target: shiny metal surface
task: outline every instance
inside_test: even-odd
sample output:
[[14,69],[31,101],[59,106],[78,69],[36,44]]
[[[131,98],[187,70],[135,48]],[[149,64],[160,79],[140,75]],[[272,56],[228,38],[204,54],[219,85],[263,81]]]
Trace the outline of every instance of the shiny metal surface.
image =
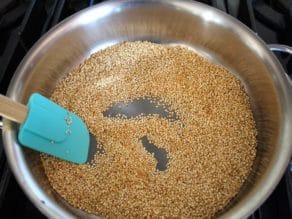
[[[286,45],[280,44],[268,44],[269,49],[274,52],[288,53],[288,54],[292,55],[292,47]],[[285,74],[288,81],[289,81],[290,85],[292,85],[292,81],[291,77],[288,76],[288,74]],[[291,165],[292,161],[292,156],[289,164]]]
[[287,53],[292,54],[292,47],[286,45],[276,44],[269,44],[268,47],[269,47],[271,51],[275,51]]
[[[57,82],[92,53],[113,44],[125,41],[146,40],[158,43],[183,45],[193,49],[214,62],[222,64],[232,71],[242,82],[251,99],[252,107],[258,131],[258,139],[257,156],[251,173],[238,196],[224,209],[217,216],[223,218],[245,218],[250,214],[268,197],[279,181],[288,163],[291,154],[292,144],[291,126],[292,122],[290,86],[278,61],[265,44],[251,31],[237,20],[211,7],[195,2],[176,0],[139,0],[135,1],[128,0],[110,1],[82,11],[65,20],[50,31],[32,48],[18,68],[9,88],[7,95],[13,99],[25,103],[32,92],[39,92],[49,97]],[[4,120],[3,138],[8,159],[13,172],[22,188],[37,207],[46,215],[51,218],[96,218],[70,206],[56,194],[49,184],[39,160],[39,154],[19,146],[16,137],[17,127],[14,123]]]

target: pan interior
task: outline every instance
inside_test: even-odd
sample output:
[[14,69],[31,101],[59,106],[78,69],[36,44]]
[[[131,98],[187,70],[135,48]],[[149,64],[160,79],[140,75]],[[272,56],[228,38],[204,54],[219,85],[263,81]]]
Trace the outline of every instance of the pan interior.
[[[209,50],[202,48],[199,46],[192,45],[181,42],[169,42],[169,40],[164,42],[162,38],[158,43],[168,45],[179,45],[192,50],[204,57],[213,63],[221,65],[228,69],[231,73],[241,81],[251,101],[253,112],[259,133],[257,151],[257,156],[251,173],[238,196],[231,201],[227,207],[217,214],[220,215],[237,203],[241,196],[243,196],[248,189],[255,183],[255,178],[259,176],[260,164],[263,160],[261,154],[267,152],[264,145],[263,146],[264,140],[261,139],[268,134],[261,131],[262,123],[261,119],[258,115],[262,116],[259,110],[256,99],[253,92],[253,88],[250,87],[250,83],[243,78],[240,72],[236,71],[232,66],[228,65],[221,57]],[[167,111],[163,107],[157,108],[155,104],[156,99],[134,99],[128,104],[121,102],[116,104],[104,112],[104,116],[115,116],[119,114],[131,118],[136,116],[142,113],[146,115],[149,114],[156,114],[162,117],[167,117]],[[145,139],[141,139],[142,143],[146,150],[153,153],[153,148],[151,152],[151,147],[156,149],[154,153],[155,157],[157,160],[157,169],[161,171],[165,170],[165,166],[167,162],[166,158],[166,151],[158,152],[158,146],[152,145],[147,141],[147,135]],[[62,203],[73,212],[78,215],[88,215],[83,212],[74,208],[68,204],[55,192],[53,191],[52,195],[57,201]],[[107,42],[105,45],[100,45],[96,47],[97,49],[92,50],[87,55],[80,59],[80,63],[92,53],[96,52],[108,46]],[[43,168],[37,160],[38,165],[32,167],[38,173]],[[50,188],[50,186],[46,180],[46,176],[42,175],[41,179],[46,187]],[[33,152],[29,151],[28,154],[34,153],[33,159],[39,160],[38,155]],[[148,41],[157,43],[157,40],[148,39]],[[177,120],[175,113],[171,119]],[[272,118],[275,122],[275,117]],[[31,159],[29,155],[29,159]]]

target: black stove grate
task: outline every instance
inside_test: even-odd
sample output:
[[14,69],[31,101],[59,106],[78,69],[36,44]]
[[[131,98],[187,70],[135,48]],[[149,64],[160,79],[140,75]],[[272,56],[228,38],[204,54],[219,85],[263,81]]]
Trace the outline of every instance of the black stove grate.
[[[17,67],[24,56],[36,41],[45,33],[56,24],[65,18],[82,9],[103,1],[86,0],[45,0],[41,1],[33,0],[0,0],[0,7],[0,93],[5,94],[7,90],[9,83]],[[200,0],[205,3],[224,11],[237,18],[252,29],[263,39],[268,43],[280,43],[292,46],[292,4],[285,0]],[[0,209],[1,215],[12,218],[22,217],[29,218],[45,218],[27,198],[19,187],[11,173],[4,154],[2,142],[0,140]],[[250,219],[273,219],[277,218],[284,219],[292,218],[292,162],[281,181],[275,190],[265,203],[248,218]],[[292,62],[291,55],[283,54],[277,54],[278,57],[286,71],[292,74]]]

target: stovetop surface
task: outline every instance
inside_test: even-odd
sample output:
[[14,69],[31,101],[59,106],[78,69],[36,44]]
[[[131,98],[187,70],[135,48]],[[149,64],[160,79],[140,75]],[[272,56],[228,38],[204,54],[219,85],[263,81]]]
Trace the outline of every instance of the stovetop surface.
[[[41,1],[33,0],[0,0],[0,93],[5,94],[14,72],[23,57],[37,40],[52,27],[65,18],[72,14],[102,1],[86,0],[45,0]],[[292,2],[289,0],[200,0],[204,3],[220,9],[235,17],[244,23],[254,31],[267,43],[278,43],[292,46]],[[20,188],[12,174],[7,163],[3,150],[2,140],[0,141],[0,217],[15,218],[21,217],[28,218],[46,218],[28,199]],[[292,218],[292,163],[291,163],[276,189],[263,205],[252,214],[248,219],[284,219]],[[277,56],[282,64],[288,75],[292,74],[292,60],[291,55],[276,53]]]

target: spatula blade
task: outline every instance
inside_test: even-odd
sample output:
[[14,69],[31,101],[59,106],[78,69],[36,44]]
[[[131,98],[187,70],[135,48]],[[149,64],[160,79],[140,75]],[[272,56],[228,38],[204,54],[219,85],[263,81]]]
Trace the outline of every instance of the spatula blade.
[[86,125],[80,117],[58,105],[40,94],[35,93],[30,98],[28,104],[29,111],[26,120],[20,127],[18,135],[18,139],[21,144],[32,149],[58,157],[58,158],[80,164],[86,163],[88,159],[88,154],[90,146],[90,135]]

